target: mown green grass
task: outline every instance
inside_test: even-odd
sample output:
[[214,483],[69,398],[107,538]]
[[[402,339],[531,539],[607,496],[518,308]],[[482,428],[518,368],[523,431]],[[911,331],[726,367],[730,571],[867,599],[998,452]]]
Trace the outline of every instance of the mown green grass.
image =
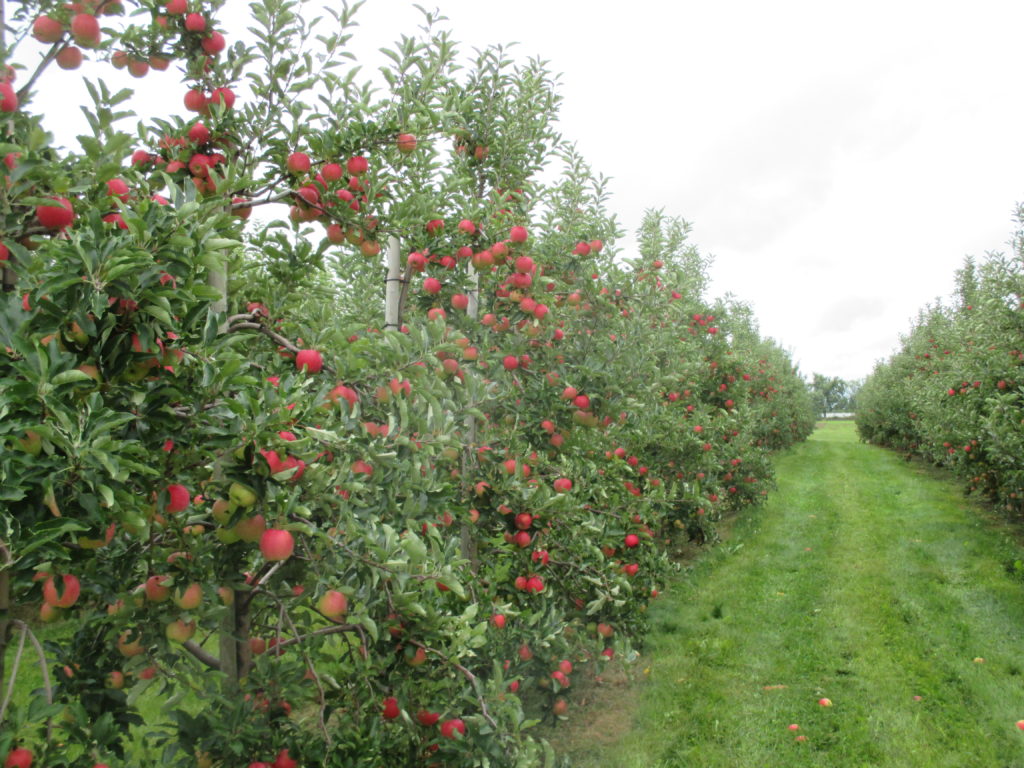
[[[574,734],[573,766],[612,768],[883,767],[1015,768],[1024,765],[1024,733],[1014,726],[1024,715],[1024,584],[1008,573],[1004,563],[1022,555],[1009,530],[966,502],[953,484],[882,449],[858,443],[852,422],[822,424],[809,441],[778,459],[778,489],[767,505],[738,523],[729,541],[703,558],[651,608],[654,631],[639,663],[649,671],[626,699],[636,704],[619,716],[633,723],[614,743],[602,742],[598,734]],[[834,703],[830,708],[817,704],[825,696]]]

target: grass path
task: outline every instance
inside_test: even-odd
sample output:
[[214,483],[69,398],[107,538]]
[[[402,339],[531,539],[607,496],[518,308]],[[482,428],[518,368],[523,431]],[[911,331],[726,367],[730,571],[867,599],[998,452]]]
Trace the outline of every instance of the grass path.
[[[801,767],[1024,768],[1024,733],[1014,726],[1024,713],[1024,584],[1004,567],[1022,553],[1007,529],[964,500],[958,488],[892,453],[858,443],[852,422],[824,424],[809,441],[778,458],[778,489],[766,506],[738,523],[729,541],[700,560],[652,609],[653,632],[640,663],[649,670],[631,692],[632,727],[603,742],[600,726],[569,737],[574,766],[613,768],[796,768]],[[621,720],[629,720],[620,696],[605,705]],[[822,697],[833,701],[831,708],[818,705]]]

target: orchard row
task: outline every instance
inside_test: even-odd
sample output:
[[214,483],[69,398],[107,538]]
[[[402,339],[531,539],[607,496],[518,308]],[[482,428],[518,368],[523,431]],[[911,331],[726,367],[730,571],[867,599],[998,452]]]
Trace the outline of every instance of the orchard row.
[[1015,515],[1024,510],[1024,468],[1021,436],[1024,431],[1024,279],[1021,266],[1022,243],[1019,232],[1014,241],[1014,252],[1008,255],[992,254],[979,263],[969,258],[956,275],[956,292],[951,303],[925,308],[893,357],[878,365],[858,394],[857,426],[862,439],[903,450],[950,469],[964,482],[968,491],[977,493]]
[[[772,484],[770,453],[806,436],[813,425],[813,400],[785,352],[759,334],[746,306],[704,297],[706,260],[688,241],[686,223],[651,211],[640,229],[634,258],[614,252],[618,226],[607,211],[604,184],[552,130],[559,97],[540,64],[520,65],[491,48],[460,69],[453,42],[429,15],[419,38],[403,38],[391,55],[383,94],[337,69],[353,21],[346,6],[320,26],[310,5],[267,0],[252,5],[252,44],[233,44],[212,3],[43,6],[13,21],[50,47],[36,65],[30,47],[7,52],[7,63],[36,67],[7,80],[12,102],[5,124],[2,247],[7,291],[0,316],[0,499],[0,601],[10,601],[15,619],[0,623],[5,693],[16,645],[44,621],[64,628],[69,639],[44,650],[49,682],[30,696],[0,699],[0,752],[11,765],[77,766],[146,764],[217,766],[554,765],[559,760],[531,728],[572,714],[574,678],[636,654],[646,626],[646,609],[672,570],[666,546],[678,539],[713,540],[715,519],[761,501]],[[73,151],[58,150],[44,131],[49,116],[32,112],[35,85],[68,76],[46,66],[73,43],[88,49],[96,67],[157,57],[183,67],[182,108],[149,121],[142,140],[119,131],[116,111],[128,95],[93,86],[92,140]],[[89,21],[101,10],[112,23],[97,34]],[[541,168],[562,167],[555,183],[538,181]]]

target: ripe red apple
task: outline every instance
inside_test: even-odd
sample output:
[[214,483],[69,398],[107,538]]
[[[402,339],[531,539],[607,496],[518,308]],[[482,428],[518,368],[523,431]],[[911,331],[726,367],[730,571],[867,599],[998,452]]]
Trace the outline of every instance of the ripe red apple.
[[285,748],[280,751],[271,766],[271,768],[298,768],[299,763],[289,755],[289,749]]
[[173,600],[176,605],[183,610],[190,611],[196,609],[202,602],[203,593],[201,584],[194,582],[187,586],[184,590],[179,589],[175,591]]
[[191,500],[189,491],[184,485],[178,484],[172,484],[167,487],[168,502],[165,507],[166,513],[175,513],[183,511],[188,508]]
[[29,749],[20,747],[10,750],[4,763],[4,768],[31,768],[33,760],[33,754]]
[[68,608],[74,605],[80,595],[80,583],[77,577],[71,574],[65,574],[61,577],[63,589],[62,594],[58,595],[57,588],[52,575],[48,577],[43,586],[43,599],[46,604],[59,608]]
[[17,93],[14,92],[14,87],[9,83],[0,83],[0,112],[17,112]]
[[163,574],[149,576],[144,585],[144,591],[146,598],[152,602],[165,602],[170,596],[170,588],[162,584],[167,580],[167,576]]
[[420,724],[425,727],[430,727],[436,724],[440,717],[440,713],[432,712],[425,710],[420,710],[417,714],[417,719]]
[[226,48],[226,41],[223,35],[217,31],[212,31],[209,35],[201,40],[201,46],[204,52],[211,56],[215,56],[221,52]]
[[559,478],[554,481],[553,486],[554,490],[558,493],[564,493],[570,491],[572,488],[572,481],[567,478]]
[[430,294],[436,294],[440,292],[442,288],[442,283],[436,278],[432,277],[428,277],[424,279],[423,287],[426,292]]
[[287,169],[292,173],[298,175],[309,172],[311,168],[311,161],[308,155],[302,152],[294,152],[287,157],[286,164]]
[[400,709],[396,697],[388,697],[384,699],[383,706],[382,716],[384,719],[393,720],[400,716]]
[[503,629],[506,624],[506,618],[504,614],[492,614],[491,621],[494,626],[499,629]]
[[212,90],[209,100],[209,104],[223,104],[226,110],[233,107],[236,98],[234,93],[230,88],[224,87],[220,87]]
[[78,13],[71,19],[70,29],[75,42],[85,47],[96,47],[100,41],[100,26],[95,16],[87,13]]
[[604,623],[597,623],[597,632],[601,637],[608,638],[612,637],[614,634],[614,630],[612,626],[608,624]]
[[112,197],[116,197],[126,203],[129,197],[130,189],[128,185],[123,179],[118,178],[114,178],[107,181],[107,194]]
[[80,48],[70,45],[61,49],[58,53],[55,58],[57,64],[61,69],[68,70],[73,70],[79,68],[83,60],[83,54]]
[[627,534],[624,539],[625,546],[631,548],[635,548],[640,542],[639,537],[635,534]]
[[289,531],[281,529],[268,529],[261,535],[259,547],[265,559],[269,561],[281,561],[286,560],[294,553],[294,538]]
[[508,355],[503,358],[503,366],[506,370],[511,371],[517,369],[519,366],[519,358],[514,355]]
[[528,238],[528,232],[526,228],[522,226],[514,226],[510,229],[509,238],[513,243],[524,243]]
[[318,373],[322,370],[323,364],[321,355],[317,350],[302,349],[296,355],[295,360],[296,368],[300,371],[313,374]]
[[194,89],[187,90],[184,99],[184,104],[187,110],[195,112],[205,113],[207,110],[208,99],[201,89]]
[[368,162],[366,158],[359,156],[353,156],[347,160],[346,165],[347,171],[353,176],[359,176],[368,171]]
[[557,697],[552,706],[552,713],[560,717],[565,716],[568,710],[568,703],[563,697]]
[[457,739],[465,734],[466,728],[462,719],[455,718],[444,721],[441,726],[441,733],[443,737],[452,740]]
[[409,154],[415,151],[417,144],[417,140],[415,136],[407,133],[397,135],[396,144],[399,151],[403,154]]
[[44,227],[50,229],[62,229],[68,226],[73,222],[75,215],[71,202],[67,198],[52,196],[53,203],[38,205],[35,210],[37,221]]
[[339,618],[347,613],[348,607],[348,600],[344,593],[334,590],[330,590],[321,596],[317,604],[317,609],[324,615],[329,618],[334,619]]
[[469,304],[469,299],[468,295],[459,293],[452,296],[451,302],[453,309],[463,311],[467,309]]
[[41,42],[50,43],[55,43],[61,40],[63,36],[64,30],[60,22],[53,18],[45,14],[40,16],[34,21],[32,34],[34,38]]
[[187,0],[169,0],[165,5],[165,9],[168,14],[177,15],[184,15],[188,11]]
[[201,32],[205,30],[206,26],[206,18],[202,15],[198,13],[190,13],[185,16],[184,25],[187,30],[193,32]]

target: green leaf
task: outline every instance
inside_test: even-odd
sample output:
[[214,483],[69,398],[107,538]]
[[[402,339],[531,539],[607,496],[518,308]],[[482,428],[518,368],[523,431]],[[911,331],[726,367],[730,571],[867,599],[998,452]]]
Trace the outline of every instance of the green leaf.
[[77,369],[72,369],[57,374],[50,382],[55,386],[60,386],[67,383],[84,382],[88,382],[95,383],[93,378],[84,372]]
[[16,552],[17,557],[21,558],[40,548],[46,544],[67,534],[80,531],[88,530],[88,526],[68,518],[55,518],[34,524],[31,529],[31,539]]

